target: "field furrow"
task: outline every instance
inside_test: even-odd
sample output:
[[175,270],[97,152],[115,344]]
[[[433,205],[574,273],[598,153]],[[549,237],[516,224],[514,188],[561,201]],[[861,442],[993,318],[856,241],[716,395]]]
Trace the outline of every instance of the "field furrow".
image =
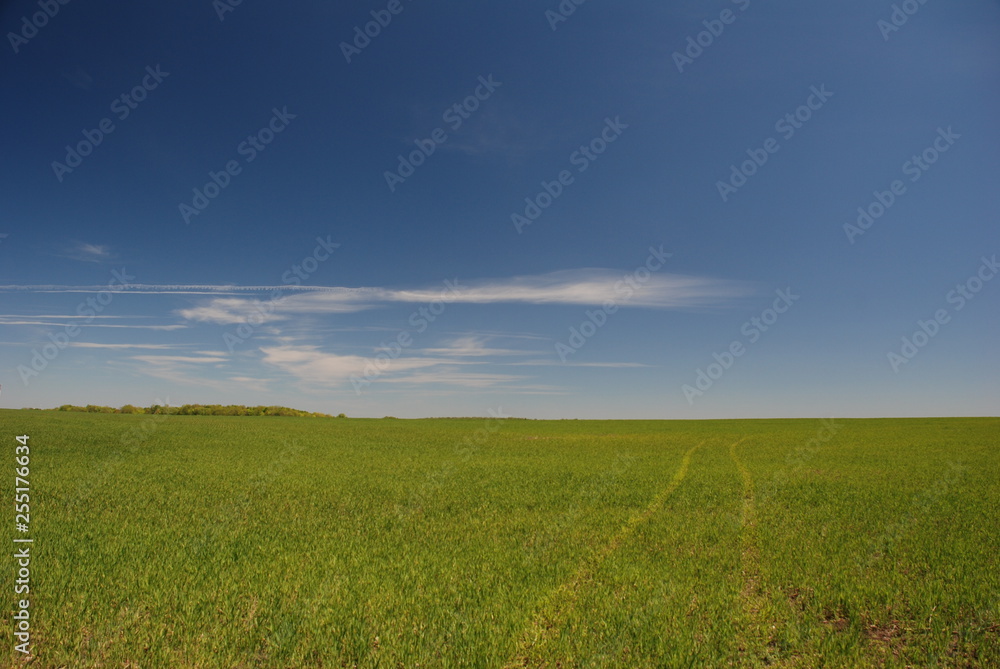
[[668,497],[675,491],[685,478],[693,455],[702,444],[698,444],[685,453],[677,470],[667,486],[659,492],[644,510],[630,518],[622,528],[604,545],[585,560],[570,580],[553,590],[543,601],[538,612],[522,636],[515,656],[504,668],[544,665],[547,642],[559,634],[569,615],[578,603],[582,589],[594,581],[596,572],[609,556],[619,548],[639,527],[660,510]]

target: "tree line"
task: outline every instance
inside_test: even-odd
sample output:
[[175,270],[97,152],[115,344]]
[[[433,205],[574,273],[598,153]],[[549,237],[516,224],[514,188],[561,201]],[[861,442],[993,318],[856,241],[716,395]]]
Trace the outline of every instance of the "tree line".
[[[216,405],[187,404],[175,407],[154,404],[148,407],[137,407],[131,404],[127,404],[119,408],[95,405],[78,406],[67,404],[59,407],[55,410],[61,411],[118,414],[158,414],[181,415],[242,416],[281,416],[304,417],[334,417],[330,415],[317,412],[309,412],[281,406]],[[339,414],[338,418],[344,418],[346,414]]]

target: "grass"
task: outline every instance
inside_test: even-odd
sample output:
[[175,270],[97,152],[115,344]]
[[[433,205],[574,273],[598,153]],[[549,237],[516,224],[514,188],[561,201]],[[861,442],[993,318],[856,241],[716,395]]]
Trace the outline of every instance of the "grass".
[[[83,414],[0,410],[13,484],[15,434],[31,435],[33,667],[906,667],[990,667],[1000,665],[999,419],[677,421],[392,420]],[[14,560],[1,567],[3,592],[13,593]],[[2,624],[11,630],[14,594]],[[20,653],[8,652],[10,666],[20,666]]]

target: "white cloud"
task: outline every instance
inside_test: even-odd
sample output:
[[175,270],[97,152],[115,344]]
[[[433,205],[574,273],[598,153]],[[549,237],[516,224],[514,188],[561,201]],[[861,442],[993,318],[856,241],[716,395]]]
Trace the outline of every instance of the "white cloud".
[[521,376],[458,371],[448,368],[434,369],[406,375],[381,379],[389,383],[402,383],[423,386],[440,384],[464,387],[485,388],[494,388],[501,385],[524,381],[527,377]]
[[421,349],[420,353],[435,355],[470,357],[503,356],[512,355],[523,355],[527,352],[511,349],[491,348],[486,345],[487,337],[469,335],[455,339],[447,346],[439,348],[429,348]]
[[[509,374],[468,371],[467,365],[485,364],[451,357],[403,357],[389,361],[379,369],[375,382],[380,383],[412,385],[424,388],[428,386],[449,386],[461,388],[501,388],[513,391],[552,392],[553,388],[546,386],[511,385],[525,383],[530,377]],[[343,386],[349,383],[352,375],[360,379],[365,377],[366,365],[377,365],[376,359],[353,355],[341,355],[323,351],[314,346],[280,346],[260,349],[264,354],[263,361],[307,384],[325,386]],[[443,350],[453,352],[453,348]]]
[[85,262],[90,262],[99,263],[113,258],[110,248],[106,245],[93,244],[77,241],[72,244],[62,255],[65,257]]
[[[752,289],[746,282],[664,273],[651,274],[643,283],[631,277],[633,289],[626,280],[629,275],[606,269],[583,269],[552,272],[548,274],[473,281],[455,280],[456,288],[437,287],[410,289],[394,289],[378,287],[184,285],[131,284],[126,288],[110,291],[137,294],[225,294],[229,295],[272,292],[279,296],[269,301],[277,311],[289,313],[337,313],[358,311],[383,303],[425,303],[441,300],[455,303],[476,304],[506,303],[600,305],[611,299],[624,306],[656,308],[676,308],[712,305],[750,294]],[[90,292],[108,290],[106,286],[21,285],[2,285],[0,291],[54,292]],[[228,314],[235,309],[250,309],[262,300],[249,298],[215,299],[210,303]]]
[[[401,290],[377,287],[348,288],[340,287],[298,286],[295,293],[264,302],[251,298],[231,297],[214,299],[197,307],[176,312],[188,320],[226,324],[240,323],[263,306],[266,320],[286,319],[293,315],[309,315],[358,312],[385,303],[405,303],[424,304],[440,301],[463,304],[519,303],[540,305],[553,304],[599,306],[611,301],[623,306],[663,309],[704,307],[722,304],[751,293],[749,286],[743,282],[663,273],[653,274],[641,283],[621,273],[603,269],[587,269],[552,272],[548,274],[471,282],[454,281],[454,289],[439,287]],[[134,286],[135,291],[145,292],[150,288],[161,289],[165,286]],[[263,290],[281,291],[282,287],[257,287]],[[232,286],[218,286],[220,291],[232,291]]]
[[553,360],[531,360],[507,363],[499,363],[511,366],[544,366],[577,367],[612,368],[649,368],[654,366],[649,364],[626,362],[573,362],[569,361],[565,362]]
[[[165,331],[170,331],[189,328],[189,326],[184,324],[164,325],[122,325],[102,323],[72,323],[76,327],[139,329],[143,329]],[[0,317],[0,325],[6,326],[11,325],[23,325],[57,327],[67,327],[71,324],[48,321],[36,321],[8,320],[4,317]]]
[[[611,300],[623,306],[659,308],[671,308],[708,305],[748,294],[745,284],[732,281],[661,273],[650,275],[645,282],[639,283],[633,278],[634,289],[627,283],[625,274],[605,269],[584,269],[552,272],[544,275],[514,277],[509,279],[473,282],[448,295],[448,300],[453,302],[483,304],[506,303],[555,304],[597,306]],[[429,302],[439,298],[441,291],[437,290],[395,291],[390,294],[397,301]]]
[[178,314],[186,319],[190,320],[220,324],[236,324],[245,322],[253,314],[257,314],[254,321],[261,323],[274,319],[265,303],[254,299],[226,298],[218,298],[205,305],[188,309],[178,310]]
[[346,293],[341,291],[360,290],[365,289],[332,289],[327,291],[295,295],[268,301],[251,298],[216,298],[201,306],[178,310],[177,314],[189,320],[227,325],[247,322],[248,318],[253,315],[256,323],[262,323],[287,319],[290,314],[312,314],[351,313],[370,308],[374,305],[362,303],[362,293]]
[[133,360],[153,365],[172,365],[180,363],[202,364],[207,363],[223,363],[228,361],[227,357],[220,355],[214,355],[205,354],[197,356],[168,356],[164,355],[138,356],[132,356]]
[[72,315],[23,315],[7,314],[0,317],[0,319],[15,318],[32,318],[55,319],[114,319],[137,318],[143,318],[140,316],[104,315],[82,315],[78,314]]
[[163,344],[107,344],[84,342],[71,342],[70,346],[78,348],[113,349],[137,349],[160,350],[174,350],[179,347]]
[[[374,364],[373,359],[355,355],[342,355],[325,352],[314,346],[277,346],[260,348],[264,355],[263,362],[276,367],[300,380],[323,385],[339,385],[349,380],[351,375],[364,376],[366,365]],[[387,376],[442,364],[448,361],[432,358],[401,357],[390,361],[381,374]]]
[[[181,384],[198,386],[200,389],[209,388],[222,392],[246,391],[246,384],[234,378],[219,377],[220,367],[230,361],[224,354],[212,351],[200,351],[190,355],[136,355],[128,358],[129,364],[132,370],[153,377]],[[205,366],[211,364],[211,371]]]

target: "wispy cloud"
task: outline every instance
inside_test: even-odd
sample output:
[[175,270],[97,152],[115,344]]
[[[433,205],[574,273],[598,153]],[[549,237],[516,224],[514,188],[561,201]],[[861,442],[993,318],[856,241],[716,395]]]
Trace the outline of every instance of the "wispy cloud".
[[185,355],[141,355],[131,356],[121,364],[129,366],[133,371],[168,381],[226,392],[246,390],[246,383],[241,381],[246,375],[227,377],[223,369],[230,360],[221,353],[213,351],[200,351]]
[[431,385],[446,385],[473,388],[492,388],[526,381],[529,377],[513,375],[463,371],[447,368],[426,370],[418,373],[387,377],[383,380],[388,383],[400,383],[417,385],[421,387]]
[[551,133],[541,132],[540,125],[523,114],[498,112],[494,110],[485,110],[464,125],[461,132],[453,134],[449,141],[440,146],[443,151],[463,153],[470,156],[497,156],[517,161],[545,148],[551,140]]
[[525,351],[511,349],[495,348],[487,345],[488,337],[469,335],[452,340],[446,347],[420,349],[419,352],[424,354],[446,356],[471,357],[505,356],[514,355],[525,355]]
[[[360,375],[371,361],[366,357],[355,355],[343,355],[324,351],[315,346],[292,346],[261,347],[263,362],[277,368],[299,380],[321,385],[339,385],[348,381],[352,375]],[[410,373],[414,370],[440,365],[448,361],[435,358],[404,357],[391,361],[386,373],[396,375]]]
[[626,362],[575,362],[569,361],[565,362],[553,360],[530,360],[524,361],[497,363],[509,366],[546,366],[569,367],[613,368],[649,368],[654,366],[642,363]]
[[86,315],[74,314],[37,315],[31,314],[27,315],[21,314],[7,314],[0,317],[8,319],[13,318],[27,318],[58,319],[62,320],[71,319],[84,319],[88,320],[95,319],[115,319],[138,318],[144,318],[141,316],[108,315],[100,315],[90,314]]
[[178,310],[176,314],[188,320],[221,324],[236,324],[245,322],[254,313],[261,323],[285,319],[291,314],[319,314],[352,313],[372,308],[374,304],[365,304],[362,297],[364,289],[357,289],[357,293],[341,292],[353,289],[332,289],[332,292],[312,293],[281,298],[268,302],[253,298],[216,298],[200,306]]
[[148,356],[133,356],[132,359],[144,363],[158,365],[171,365],[181,363],[201,364],[212,363],[226,363],[229,359],[223,355],[213,354],[199,354],[201,355],[181,356],[168,356],[164,355]]
[[[441,299],[455,303],[478,304],[518,303],[537,304],[599,305],[611,299],[625,306],[656,308],[679,308],[715,305],[751,294],[755,288],[748,282],[664,273],[654,274],[641,284],[629,286],[626,275],[613,269],[558,270],[547,274],[469,281],[453,279],[454,288],[444,289],[440,286],[409,289],[374,287],[190,285],[180,284],[130,284],[126,287],[46,285],[0,285],[0,291],[52,292],[56,293],[105,291],[138,294],[225,294],[229,295],[270,292],[293,293],[270,301],[284,312],[329,313],[356,311],[381,303],[425,303]],[[247,298],[243,301],[211,302],[224,310],[258,303],[260,298]]]
[[89,262],[100,263],[115,258],[110,249],[107,245],[94,244],[78,241],[71,244],[61,255],[68,258],[85,262]]
[[178,311],[177,314],[188,320],[213,323],[225,325],[245,322],[251,314],[259,314],[261,323],[274,319],[265,308],[264,303],[259,300],[252,300],[233,298],[218,298],[208,304]]
[[[454,357],[432,357],[422,356],[400,357],[379,370],[379,383],[412,386],[423,389],[434,386],[457,389],[498,389],[521,392],[560,392],[561,389],[531,383],[532,376],[488,372],[475,368],[490,362],[465,359],[460,353]],[[362,356],[331,353],[314,346],[282,346],[262,348],[263,362],[279,369],[307,385],[333,387],[346,385],[353,375],[362,376],[367,365],[373,364],[371,360]],[[456,348],[441,349],[453,354]]]
[[70,346],[77,348],[108,349],[113,350],[123,349],[164,350],[176,350],[182,347],[164,344],[107,344],[87,342],[72,342]]
[[[72,323],[72,325],[76,327],[134,329],[139,329],[165,331],[171,331],[189,328],[187,324],[157,325],[130,325],[103,323]],[[11,320],[4,317],[0,317],[0,325],[5,326],[10,326],[14,325],[27,326],[68,327],[70,323],[63,323],[47,320]]]
[[[606,269],[561,270],[542,275],[513,277],[508,279],[475,281],[448,294],[448,300],[456,303],[491,304],[505,303],[556,304],[595,306],[611,300],[623,305],[653,308],[674,308],[714,304],[749,294],[749,288],[745,283],[718,279],[662,273],[650,276],[648,280],[634,288],[630,287],[622,273]],[[385,291],[384,299],[405,302],[428,302],[440,298],[442,292],[438,289]]]
[[[513,303],[540,305],[562,304],[567,305],[596,306],[611,302],[624,306],[658,309],[681,309],[723,305],[752,293],[754,289],[746,282],[663,273],[651,275],[643,284],[630,284],[621,273],[605,269],[584,269],[553,272],[548,274],[466,282],[453,280],[453,289],[443,291],[441,287],[405,289],[374,287],[349,288],[343,287],[299,286],[294,294],[271,300],[263,311],[267,320],[277,320],[303,314],[309,315],[356,312],[386,303],[429,303],[440,300],[460,304],[490,304]],[[205,304],[176,312],[188,320],[226,324],[242,323],[250,313],[259,312],[262,304],[257,298],[214,298]],[[135,286],[130,289],[143,292],[149,289],[163,290],[164,286]],[[235,289],[231,286],[218,286],[219,291],[232,293]],[[281,287],[255,287],[260,290],[281,290]],[[207,290],[206,286],[179,288]]]

